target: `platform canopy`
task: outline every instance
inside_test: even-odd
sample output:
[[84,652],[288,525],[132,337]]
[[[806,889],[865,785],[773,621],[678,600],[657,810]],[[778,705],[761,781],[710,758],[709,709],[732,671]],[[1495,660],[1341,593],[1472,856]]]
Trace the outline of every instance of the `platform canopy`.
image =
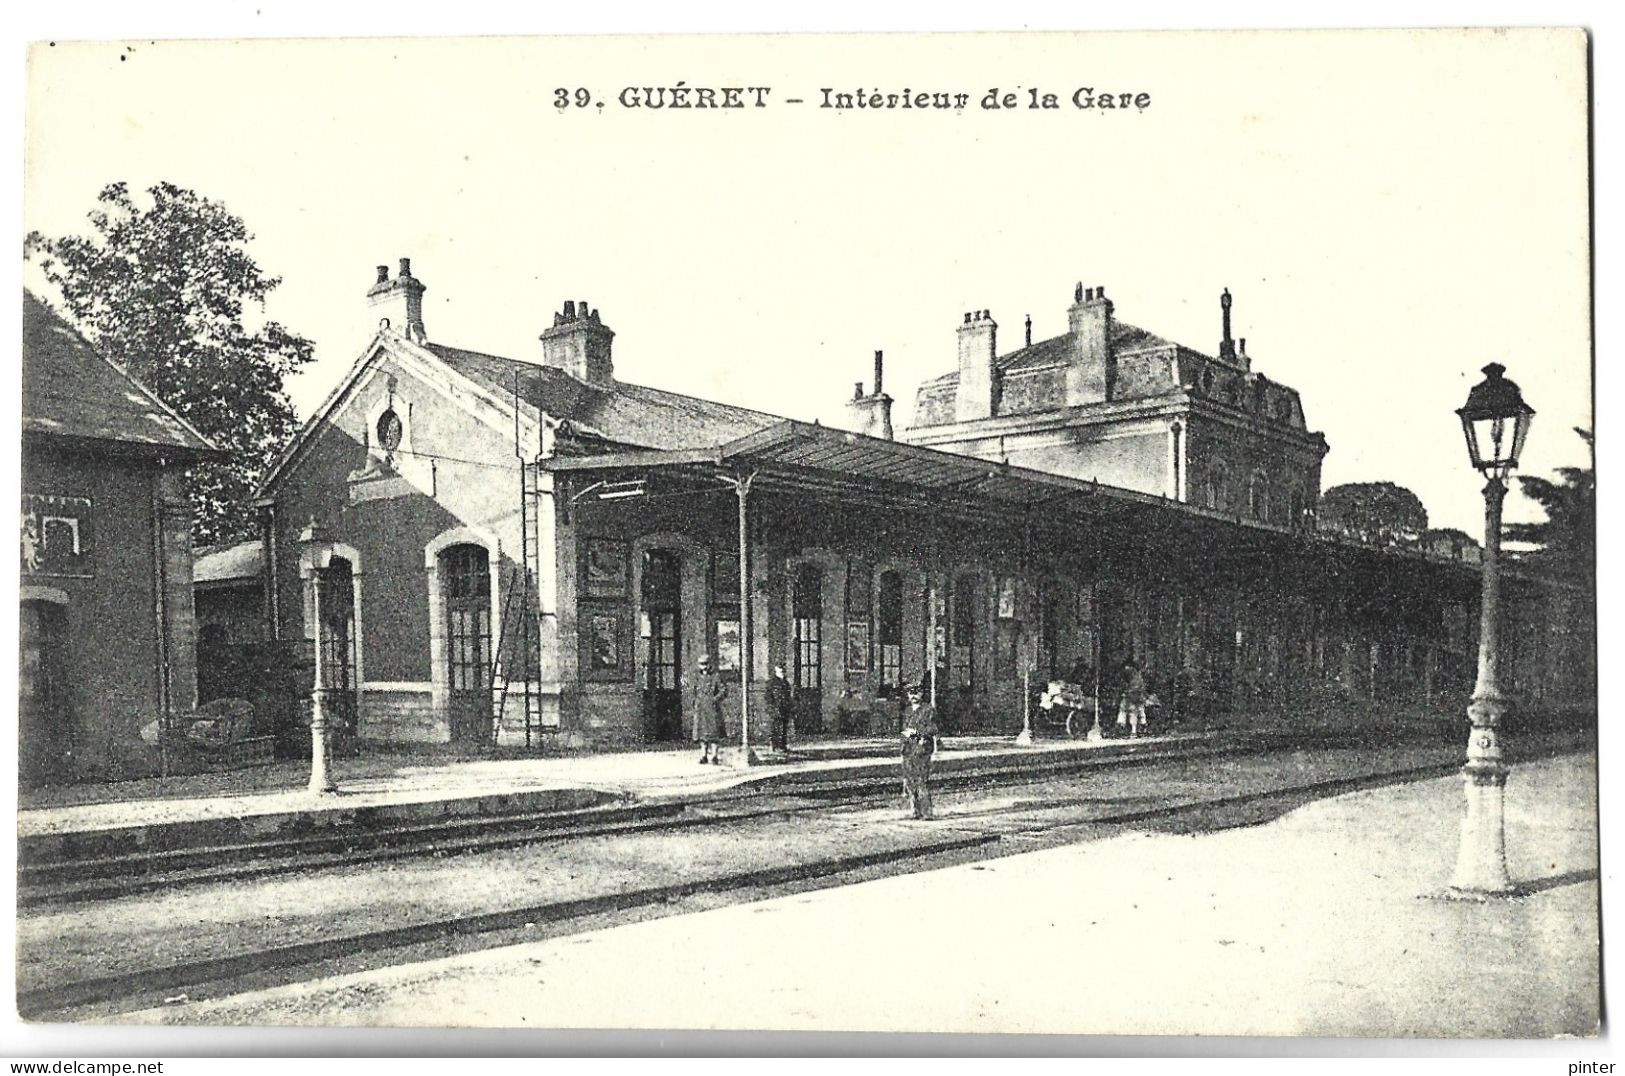
[[660,481],[713,489],[751,474],[753,492],[928,514],[944,519],[1023,529],[1040,541],[1125,544],[1183,563],[1250,562],[1346,575],[1372,573],[1393,584],[1477,588],[1478,566],[1428,557],[1418,552],[1377,549],[1307,529],[1293,529],[1064,475],[784,419],[757,431],[710,448],[674,450],[623,449],[583,455],[557,455],[539,460],[539,467],[570,479],[573,496],[587,497],[593,484]]

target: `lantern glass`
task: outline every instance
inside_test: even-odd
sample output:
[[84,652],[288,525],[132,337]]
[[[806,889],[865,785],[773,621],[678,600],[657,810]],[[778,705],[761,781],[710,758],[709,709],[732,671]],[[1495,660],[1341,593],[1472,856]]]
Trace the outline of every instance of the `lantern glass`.
[[1534,412],[1523,400],[1516,384],[1503,377],[1504,368],[1496,363],[1483,368],[1487,378],[1471,391],[1466,405],[1458,411],[1473,467],[1487,474],[1503,477],[1517,466]]

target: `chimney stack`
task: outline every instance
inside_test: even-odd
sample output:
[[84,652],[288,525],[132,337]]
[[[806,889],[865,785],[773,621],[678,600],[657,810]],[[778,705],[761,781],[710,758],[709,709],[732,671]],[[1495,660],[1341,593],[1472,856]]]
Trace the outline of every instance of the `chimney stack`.
[[612,353],[613,331],[603,324],[597,311],[585,300],[565,300],[561,312],[554,313],[552,325],[539,334],[543,347],[543,363],[560,369],[586,384],[603,389],[614,389]]
[[874,392],[865,396],[861,382],[856,383],[853,398],[847,404],[850,427],[857,432],[873,437],[889,440],[893,439],[893,429],[891,417],[892,398],[882,392],[883,352],[877,349],[874,354]]
[[1076,285],[1073,305],[1068,312],[1072,356],[1066,374],[1066,402],[1069,406],[1106,401],[1111,398],[1115,388],[1115,355],[1111,344],[1113,305],[1107,297],[1103,286],[1085,289],[1080,282]]
[[1232,297],[1226,286],[1221,295],[1220,300],[1222,315],[1222,336],[1219,348],[1219,358],[1224,361],[1232,363],[1236,362],[1236,349],[1232,338],[1231,317]]
[[411,274],[410,258],[399,258],[399,275],[395,280],[390,279],[387,265],[378,265],[375,284],[367,292],[368,309],[373,319],[374,332],[383,319],[388,319],[390,328],[416,343],[423,344],[426,340],[422,311],[422,295],[426,289],[425,285]]
[[955,405],[955,419],[962,422],[991,417],[997,412],[999,386],[997,363],[997,325],[987,310],[967,312],[958,330],[958,367],[959,377]]

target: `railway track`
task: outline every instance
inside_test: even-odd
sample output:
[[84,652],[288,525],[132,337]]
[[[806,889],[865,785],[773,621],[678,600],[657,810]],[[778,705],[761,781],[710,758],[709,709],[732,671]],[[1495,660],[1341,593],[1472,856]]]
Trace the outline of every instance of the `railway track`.
[[[697,897],[751,899],[846,883],[895,870],[903,862],[911,871],[1034,850],[1033,837],[1057,844],[1121,827],[1202,817],[1206,829],[1250,824],[1311,800],[1357,790],[1451,774],[1460,767],[1455,759],[1382,769],[1233,795],[1200,796],[1186,801],[1122,809],[1091,799],[1016,801],[1008,810],[1041,816],[1002,828],[983,829],[973,817],[942,819],[919,844],[694,878],[571,899],[527,903],[478,913],[185,960],[107,975],[20,986],[16,1006],[29,1019],[62,1018],[79,1012],[99,1015],[151,1006],[180,997],[190,1000],[387,964],[396,964],[566,934],[615,922],[692,910],[683,903]],[[636,821],[640,826],[749,824],[753,819],[863,806],[897,798],[894,780],[883,788],[822,788],[814,784],[797,792],[801,802],[742,804],[704,818]],[[985,781],[985,775],[966,775],[960,787]],[[1170,756],[1146,756],[1144,762],[1168,761]],[[1077,809],[1102,807],[1078,817]],[[590,835],[617,832],[591,828]]]
[[[438,820],[434,822],[321,833],[195,847],[77,857],[19,863],[17,898],[19,908],[113,899],[138,893],[427,855],[463,855],[539,842],[724,824],[800,810],[820,810],[837,801],[857,802],[893,793],[898,776],[882,765],[886,772],[860,778],[834,777],[741,788],[699,800],[682,800]],[[1100,767],[1142,766],[1171,760],[1259,754],[1281,749],[1281,743],[1257,742],[1196,747],[1148,744],[1144,750],[1096,758],[1086,754],[1049,759],[1018,758],[1005,765],[961,773],[939,772],[934,785],[947,789],[1034,782]],[[799,808],[786,803],[799,800],[811,801]]]

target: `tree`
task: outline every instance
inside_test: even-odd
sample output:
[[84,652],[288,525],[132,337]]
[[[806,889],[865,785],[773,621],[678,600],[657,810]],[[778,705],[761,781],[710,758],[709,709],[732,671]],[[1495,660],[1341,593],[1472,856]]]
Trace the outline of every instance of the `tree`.
[[1507,541],[1531,544],[1536,548],[1521,558],[1523,564],[1566,577],[1594,589],[1595,571],[1595,502],[1594,439],[1592,431],[1576,427],[1575,432],[1583,439],[1592,458],[1590,467],[1559,467],[1560,483],[1534,476],[1519,476],[1522,492],[1542,506],[1547,518],[1543,522],[1508,524],[1502,532]]
[[1419,499],[1412,491],[1390,482],[1344,484],[1333,487],[1322,494],[1317,517],[1319,529],[1377,546],[1417,543],[1429,526],[1427,512]]
[[[284,386],[285,378],[313,358],[311,341],[262,316],[264,303],[281,278],[266,275],[245,248],[252,238],[243,221],[219,203],[166,182],[151,187],[142,206],[120,181],[103,188],[89,217],[94,234],[51,238],[32,232],[25,241],[25,255],[34,258],[58,293],[67,315],[99,351],[136,378],[230,455],[230,459],[196,465],[191,482],[195,540],[203,545],[251,537],[255,531],[251,495],[298,425]],[[251,305],[259,316],[255,325],[245,324],[244,310]]]
[[1464,558],[1468,551],[1473,550],[1472,559],[1478,559],[1482,551],[1480,542],[1462,530],[1454,528],[1440,528],[1426,530],[1421,537],[1421,544],[1427,552],[1460,560]]

